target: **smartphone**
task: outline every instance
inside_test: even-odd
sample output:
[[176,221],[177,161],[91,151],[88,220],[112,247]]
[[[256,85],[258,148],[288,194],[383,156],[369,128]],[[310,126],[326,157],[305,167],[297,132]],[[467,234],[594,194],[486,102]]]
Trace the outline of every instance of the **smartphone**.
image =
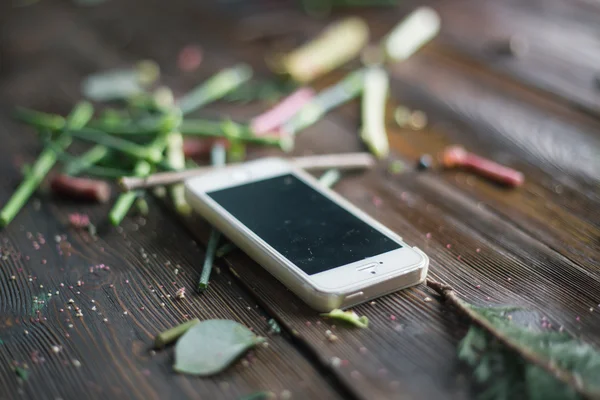
[[185,181],[186,199],[196,211],[281,282],[314,309],[325,312],[337,308],[346,308],[422,282],[426,277],[429,261],[427,256],[417,248],[408,246],[400,237],[333,191],[323,186],[309,174],[281,158],[263,158],[255,161],[224,167]]

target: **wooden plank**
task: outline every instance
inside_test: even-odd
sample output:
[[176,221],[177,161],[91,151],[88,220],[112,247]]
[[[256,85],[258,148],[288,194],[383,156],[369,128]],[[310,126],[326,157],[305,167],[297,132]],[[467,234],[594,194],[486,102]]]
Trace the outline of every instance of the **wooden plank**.
[[[571,330],[596,343],[597,317],[586,310],[598,303],[597,279],[591,279],[580,266],[563,257],[486,210],[480,210],[472,199],[443,180],[425,175],[408,175],[395,182],[378,172],[341,181],[339,191],[432,256],[432,275],[456,286],[467,299],[484,304],[491,302],[522,304],[536,309]],[[354,330],[338,326],[333,329],[331,321],[324,321],[260,268],[241,255],[237,253],[227,260],[244,285],[270,313],[275,314],[285,328],[296,335],[296,341],[363,398],[463,398],[468,396],[468,382],[460,378],[461,370],[455,355],[455,345],[467,327],[441,304],[424,300],[430,293],[421,287],[386,296],[372,304],[357,307],[356,311],[369,317],[373,324],[369,330]],[[322,152],[355,150],[361,146],[356,134],[357,106],[349,105],[354,117],[342,114],[327,119],[300,136],[297,152]],[[151,49],[154,44],[147,36],[133,40],[134,46],[147,42],[143,56],[156,54],[160,61],[167,63],[166,49],[159,43],[155,54]],[[200,240],[206,238],[206,226],[196,219],[187,222]],[[563,161],[557,164],[583,178],[585,169],[567,164]],[[325,337],[325,329],[331,329],[340,338],[331,344]],[[415,156],[421,152],[408,146],[401,151],[403,155]],[[571,185],[565,185],[576,193],[577,185],[586,185],[586,179],[578,179]],[[372,196],[382,198],[382,204],[376,208]],[[332,357],[340,358],[340,367],[333,367]],[[141,18],[146,25],[154,20]],[[189,29],[183,36],[192,37]],[[231,53],[228,59],[237,59]]]
[[446,144],[459,143],[475,152],[513,166],[525,172],[526,185],[518,190],[508,191],[467,173],[459,172],[445,172],[443,179],[465,192],[517,226],[576,262],[597,273],[600,227],[600,216],[595,212],[600,202],[598,187],[600,164],[600,140],[594,131],[596,127],[571,123],[503,91],[501,86],[492,84],[474,73],[465,74],[453,65],[432,57],[422,56],[395,68],[394,74],[399,80],[394,89],[397,99],[411,106],[423,109],[433,118],[431,131],[418,133],[400,132],[390,135],[395,148],[405,156],[414,159],[424,153],[437,154]]
[[[444,309],[443,305],[437,302],[425,303],[423,299],[431,294],[423,287],[402,291],[354,308],[361,315],[366,315],[370,321],[370,327],[364,330],[348,327],[335,321],[326,321],[245,255],[238,251],[226,257],[227,265],[239,279],[279,321],[282,326],[289,331],[314,354],[317,359],[334,373],[362,399],[381,399],[404,398],[423,399],[440,397],[449,398],[466,398],[468,391],[468,382],[456,378],[461,369],[456,356],[456,343],[464,332],[464,327],[456,316]],[[205,242],[208,236],[208,227],[205,221],[195,217],[183,221],[198,241]],[[328,329],[339,338],[334,342],[330,342],[325,334]]]
[[[508,1],[474,1],[467,0],[449,3],[441,1],[433,3],[442,15],[442,35],[439,41],[441,51],[460,52],[476,59],[487,67],[506,74],[524,83],[562,98],[573,106],[597,116],[600,103],[599,88],[595,81],[598,74],[597,66],[600,61],[600,29],[597,22],[600,15],[598,7],[590,2],[538,1],[530,2]],[[517,36],[526,41],[528,49],[522,56],[513,57],[501,54],[494,49],[497,45],[512,36]]]
[[[22,392],[31,397],[39,397],[42,392],[50,398],[93,397],[138,398],[192,398],[208,396],[233,399],[259,390],[284,391],[309,396],[340,397],[323,376],[284,336],[272,336],[267,323],[268,315],[239,286],[228,272],[215,269],[209,292],[201,296],[195,294],[203,252],[171,219],[161,215],[155,206],[149,217],[129,219],[121,230],[99,225],[100,236],[96,237],[68,227],[68,214],[72,212],[89,212],[93,221],[106,221],[107,207],[87,207],[67,202],[51,201],[42,194],[40,210],[30,204],[11,226],[0,233],[3,259],[0,274],[0,339],[4,340],[0,348],[0,399],[16,398]],[[154,335],[193,316],[202,319],[223,318],[239,321],[268,339],[269,347],[254,350],[240,362],[213,378],[200,379],[172,373],[173,348],[155,353],[151,351]],[[21,386],[11,368],[14,361],[29,364],[32,376]],[[174,293],[183,286],[188,292],[186,299],[177,300]],[[1,193],[2,200],[6,199],[11,187],[3,183]],[[76,306],[82,310],[83,318],[76,317]],[[51,346],[60,346],[61,351],[55,355]],[[56,242],[57,234],[66,238]],[[2,149],[5,156],[11,147]],[[96,267],[103,264],[111,270]]]
[[[29,397],[47,397],[180,398],[214,397],[235,399],[258,390],[270,390],[279,395],[288,391],[295,396],[338,398],[351,396],[328,378],[327,371],[317,368],[284,336],[271,336],[267,322],[268,314],[246,295],[227,270],[213,276],[210,292],[202,296],[194,295],[203,253],[172,221],[154,210],[147,219],[130,219],[117,231],[101,223],[97,239],[68,227],[67,215],[74,211],[89,213],[94,221],[106,221],[107,207],[85,207],[67,202],[52,201],[42,193],[40,210],[30,203],[11,225],[0,233],[3,258],[0,270],[0,339],[0,399],[13,399],[21,393]],[[40,23],[37,30],[18,29],[20,18],[11,19],[11,34],[7,46],[13,56],[11,69],[6,72],[0,102],[31,105],[41,109],[66,111],[76,98],[83,69],[107,67],[102,62],[112,63],[104,40],[85,30],[69,10],[45,4],[28,10],[27,17]],[[172,348],[155,354],[149,352],[155,334],[191,317],[207,318],[229,318],[242,322],[267,338],[270,346],[254,350],[243,360],[215,378],[198,379],[172,373]],[[4,203],[19,179],[15,164],[20,153],[29,161],[40,149],[30,131],[8,120],[4,113],[0,118],[0,131],[5,132],[0,161],[3,173],[0,184],[0,203]],[[13,361],[29,364],[32,372],[28,381],[20,386],[12,369]],[[188,298],[177,302],[173,295],[179,287],[187,288]],[[74,305],[81,308],[84,317],[75,317]],[[111,270],[93,268],[100,264],[108,265]],[[55,235],[67,235],[58,245]],[[55,32],[56,36],[45,38],[45,31]],[[36,65],[18,68],[34,59]],[[52,346],[62,346],[58,354],[53,353]],[[35,364],[32,360],[41,357],[46,360]],[[40,244],[38,233],[42,235],[46,244]],[[52,28],[56,23],[61,27],[57,33]],[[88,51],[83,51],[86,42],[91,44]],[[37,251],[33,244],[34,240],[41,247]],[[43,52],[44,47],[56,52]]]

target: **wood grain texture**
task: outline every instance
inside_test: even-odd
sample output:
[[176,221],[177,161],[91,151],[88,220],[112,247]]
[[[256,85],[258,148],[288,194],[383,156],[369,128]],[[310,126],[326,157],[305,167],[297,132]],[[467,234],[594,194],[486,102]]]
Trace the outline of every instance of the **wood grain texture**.
[[[286,336],[270,334],[267,322],[269,317],[236,283],[228,271],[215,271],[209,292],[200,297],[194,293],[204,252],[156,205],[148,219],[129,219],[119,230],[105,226],[108,207],[85,207],[52,199],[48,194],[41,194],[23,210],[11,226],[0,233],[3,259],[0,263],[0,372],[0,399],[13,399],[21,395],[31,398],[237,398],[259,390],[270,390],[279,395],[287,391],[316,398],[339,398],[338,385],[327,378],[327,373],[294,347]],[[77,97],[80,79],[91,69],[112,67],[124,61],[105,42],[85,27],[70,8],[43,5],[23,19],[32,23],[21,25],[18,18],[10,21],[15,34],[6,45],[10,52],[12,66],[27,65],[25,69],[9,68],[2,80],[2,102],[29,105],[43,109],[65,112]],[[235,319],[268,339],[269,346],[258,348],[225,372],[211,379],[192,378],[174,373],[172,348],[155,354],[150,352],[155,334],[191,317]],[[0,115],[0,129],[3,139],[0,160],[2,172],[0,202],[4,203],[20,178],[16,166],[33,159],[39,148],[32,132],[9,120],[7,113]],[[98,223],[99,238],[68,227],[67,216],[74,211],[89,213],[93,221]],[[14,362],[28,365],[31,371],[30,380],[20,385],[12,368]],[[175,301],[174,294],[179,287],[187,288],[188,298]],[[101,263],[109,266],[111,270],[95,269]],[[75,305],[81,309],[83,317],[76,317]],[[66,21],[56,31],[57,21]],[[61,346],[56,355],[51,346]],[[55,243],[55,235],[65,236]]]
[[600,140],[592,128],[570,123],[507,94],[504,97],[501,86],[495,86],[470,74],[468,78],[450,64],[436,65],[430,58],[422,57],[394,69],[394,74],[399,80],[394,90],[399,100],[414,107],[420,107],[434,117],[431,130],[422,134],[403,132],[391,135],[395,148],[406,157],[413,158],[422,153],[438,154],[446,144],[460,143],[470,150],[525,172],[526,184],[521,190],[510,191],[463,172],[448,172],[443,175],[446,181],[459,187],[486,207],[490,208],[535,237],[581,264],[597,272],[598,256],[600,249],[600,215],[596,212],[599,202]]
[[[600,104],[599,87],[594,83],[598,73],[597,65],[600,60],[600,29],[597,22],[600,17],[600,8],[594,2],[538,1],[475,1],[468,0],[452,2],[438,1],[432,3],[443,17],[441,43],[482,63],[487,67],[515,78],[526,84],[545,91],[589,113],[597,115]],[[497,51],[498,45],[512,36],[517,36],[526,41],[528,50],[521,56],[512,57]]]
[[[88,211],[96,222],[104,220],[107,208],[86,208],[42,196],[39,210],[32,202],[0,237],[3,259],[0,263],[0,367],[0,398],[16,398],[19,393],[32,398],[235,398],[257,390],[290,391],[294,398],[339,398],[389,399],[472,398],[470,372],[457,361],[456,346],[469,326],[423,285],[387,296],[354,309],[371,320],[370,329],[354,329],[320,317],[239,250],[217,264],[207,293],[192,295],[204,251],[193,242],[206,243],[209,226],[197,216],[183,220],[192,236],[175,223],[173,214],[155,203],[148,219],[129,218],[118,231],[100,223],[98,240],[66,226],[68,212]],[[394,155],[410,164],[422,153],[436,153],[447,144],[460,143],[477,152],[525,171],[527,182],[522,189],[509,191],[461,171],[432,171],[389,176],[383,165],[368,173],[346,175],[335,190],[426,252],[432,259],[431,276],[455,287],[462,298],[477,304],[513,304],[525,306],[538,313],[528,321],[538,327],[543,317],[598,346],[600,278],[597,268],[600,245],[598,120],[572,109],[573,102],[587,110],[594,105],[586,91],[582,97],[572,96],[581,79],[572,84],[552,79],[566,65],[588,77],[588,57],[583,62],[552,44],[534,49],[534,67],[544,71],[538,76],[518,75],[516,65],[492,67],[537,88],[527,87],[487,69],[492,60],[479,55],[488,37],[484,26],[515,26],[504,20],[517,12],[517,21],[539,21],[535,2],[528,8],[515,2],[492,5],[465,1],[439,4],[446,25],[443,35],[414,59],[393,68],[393,103],[398,102],[427,111],[431,124],[427,130],[418,132],[396,129],[391,118],[388,125]],[[0,74],[0,104],[29,106],[65,114],[76,99],[81,78],[91,72],[150,58],[160,62],[164,80],[178,95],[218,69],[243,60],[265,73],[264,56],[267,49],[299,42],[319,30],[328,21],[300,18],[295,11],[284,13],[283,21],[302,21],[301,28],[289,35],[287,43],[245,42],[240,36],[247,11],[183,0],[174,0],[168,9],[159,0],[128,0],[79,9],[66,2],[41,2],[32,8],[12,10],[0,46],[5,56]],[[248,368],[240,363],[213,379],[192,379],[172,373],[172,350],[150,355],[148,350],[154,334],[188,317],[236,319],[269,338],[269,347],[253,350]],[[364,150],[358,137],[359,105],[353,101],[299,135],[294,155]],[[0,170],[0,203],[5,201],[18,179],[17,165],[32,159],[39,149],[29,131],[8,120],[6,114],[0,115]],[[201,112],[207,116],[228,116],[243,121],[265,109],[267,104],[217,104]],[[181,46],[198,42],[206,52],[199,71],[181,74],[174,61]],[[365,11],[376,38],[382,36],[413,4],[403,4],[397,11]],[[589,25],[591,19],[555,0],[552,13]],[[14,360],[32,364],[32,378],[19,386],[10,365]],[[273,317],[284,327],[282,336],[268,334],[267,319]],[[188,288],[188,299],[176,302],[172,296],[178,287]],[[81,320],[68,307],[70,297],[85,313]],[[251,157],[278,153],[271,149],[252,149]],[[317,81],[318,88],[336,80],[338,73]],[[503,11],[492,25],[487,9]],[[88,269],[100,263],[111,266],[109,271]],[[331,330],[339,340],[328,341],[325,330]],[[46,360],[34,365],[35,350]],[[53,354],[51,345],[63,345],[61,353]],[[561,61],[548,67],[556,51]],[[66,234],[57,247],[53,236]],[[574,28],[577,35],[588,35],[584,28]],[[555,92],[555,98],[544,98],[544,91]],[[551,22],[540,22],[544,33]],[[587,8],[581,0],[574,9]],[[40,246],[39,231],[47,242]],[[571,103],[555,102],[559,96]]]
[[[107,209],[47,201],[47,196],[41,196],[42,206],[38,211],[30,205],[9,228],[1,233],[3,259],[0,282],[0,337],[4,343],[0,347],[0,363],[3,369],[0,399],[13,399],[22,391],[32,398],[107,398],[205,398],[235,398],[260,390],[285,391],[337,398],[337,393],[313,366],[284,337],[270,335],[267,321],[268,317],[254,301],[246,296],[227,271],[217,268],[212,279],[210,292],[200,296],[194,294],[203,252],[172,220],[161,215],[155,205],[149,218],[133,218],[117,230],[99,225],[100,236],[96,237],[68,227],[67,216],[70,212],[89,212],[94,221],[105,221]],[[201,319],[224,318],[239,321],[268,339],[268,347],[259,347],[226,371],[213,378],[200,379],[176,374],[172,370],[172,348],[153,354],[151,350],[154,335],[193,316]],[[28,381],[20,385],[10,367],[14,361],[30,365],[31,375]],[[183,301],[175,299],[175,292],[182,287],[186,288],[188,295]],[[53,353],[52,346],[61,346],[59,354]],[[77,317],[75,307],[79,307],[84,317]],[[96,268],[100,264],[108,265],[110,270]],[[55,235],[62,235],[61,243],[56,243]],[[4,185],[1,193],[5,197],[8,188]],[[46,360],[36,363],[34,359],[42,357]]]

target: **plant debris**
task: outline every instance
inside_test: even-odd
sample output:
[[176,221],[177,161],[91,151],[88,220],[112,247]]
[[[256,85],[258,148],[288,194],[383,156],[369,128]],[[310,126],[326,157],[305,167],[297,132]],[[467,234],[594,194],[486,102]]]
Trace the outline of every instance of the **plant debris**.
[[174,368],[177,372],[199,376],[210,376],[221,372],[248,350],[258,344],[264,342],[264,338],[256,336],[252,331],[240,323],[229,320],[219,320],[215,319],[200,322],[187,331],[178,341],[175,348],[175,361]]
[[367,316],[358,316],[353,310],[344,311],[340,309],[335,309],[327,313],[322,313],[321,315],[328,318],[331,318],[347,322],[348,323],[360,328],[367,328],[369,322]]
[[161,333],[156,336],[154,344],[155,348],[162,348],[175,341],[191,328],[197,324],[201,322],[196,318],[176,326]]
[[459,347],[459,357],[473,367],[476,379],[487,387],[486,398],[501,399],[510,399],[524,392],[537,399],[556,398],[574,399],[580,396],[584,398],[600,398],[600,382],[597,378],[600,374],[600,351],[562,332],[548,331],[538,331],[516,325],[508,313],[519,309],[512,307],[478,307],[461,300],[451,287],[438,282],[427,280],[427,285],[443,296],[446,300],[471,319],[473,325]]
[[315,39],[283,57],[281,64],[285,72],[298,82],[308,82],[332,70],[358,56],[363,47],[368,43],[369,31],[367,24],[361,19],[357,17],[350,17],[335,23],[328,27]]

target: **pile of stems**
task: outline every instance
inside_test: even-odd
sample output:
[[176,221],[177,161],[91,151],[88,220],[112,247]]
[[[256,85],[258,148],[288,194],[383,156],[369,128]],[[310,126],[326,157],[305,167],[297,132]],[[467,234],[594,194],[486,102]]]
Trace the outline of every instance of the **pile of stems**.
[[58,157],[57,151],[66,149],[72,143],[71,131],[85,126],[91,118],[93,114],[93,108],[91,104],[87,102],[79,102],[74,108],[66,120],[62,130],[59,134],[40,154],[23,181],[0,212],[0,226],[6,226],[11,222],[38,187],[57,161]]

